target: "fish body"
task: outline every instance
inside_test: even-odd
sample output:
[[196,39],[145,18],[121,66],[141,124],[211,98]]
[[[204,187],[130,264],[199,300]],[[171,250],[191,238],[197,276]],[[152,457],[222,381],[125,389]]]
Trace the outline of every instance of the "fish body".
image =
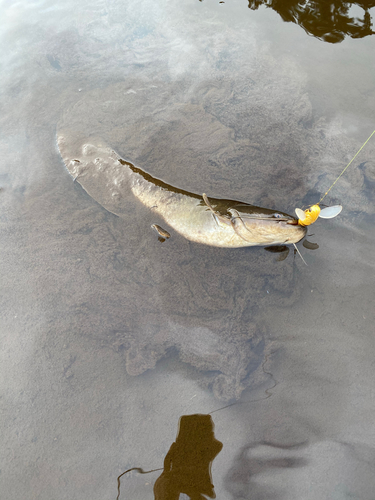
[[218,247],[233,248],[252,246],[281,245],[297,243],[306,235],[306,228],[298,224],[298,220],[287,214],[237,201],[206,197],[179,189],[153,177],[144,171],[125,160],[99,139],[91,138],[84,143],[66,134],[59,134],[58,145],[61,155],[70,174],[86,190],[89,195],[109,211],[124,218],[130,215],[127,202],[129,190],[145,206],[158,215],[172,228],[190,241]]

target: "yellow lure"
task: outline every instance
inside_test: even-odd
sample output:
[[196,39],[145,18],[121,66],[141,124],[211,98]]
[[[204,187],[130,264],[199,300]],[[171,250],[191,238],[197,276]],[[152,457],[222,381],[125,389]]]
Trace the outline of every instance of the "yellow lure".
[[306,226],[310,225],[316,221],[319,216],[321,210],[319,205],[317,205],[319,204],[313,205],[304,211],[304,217],[303,219],[299,218],[298,220],[298,224],[302,226]]
[[337,205],[325,208],[321,210],[319,205],[328,193],[342,176],[353,161],[371,138],[375,133],[375,129],[362,146],[336,179],[326,193],[322,197],[319,201],[319,203],[312,206],[303,211],[302,209],[296,208],[295,212],[298,218],[298,225],[303,227],[308,226],[315,222],[319,216],[320,217],[326,219],[334,218],[340,213],[342,209],[342,205]]

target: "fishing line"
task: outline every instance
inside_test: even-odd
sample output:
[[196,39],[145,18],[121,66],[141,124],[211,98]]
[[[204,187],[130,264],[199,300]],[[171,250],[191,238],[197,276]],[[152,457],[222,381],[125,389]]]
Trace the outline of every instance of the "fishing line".
[[262,363],[262,369],[265,374],[269,375],[273,382],[273,386],[269,387],[263,392],[267,395],[256,399],[251,399],[243,401],[238,401],[229,404],[223,407],[218,408],[208,413],[210,415],[217,412],[236,405],[247,404],[256,402],[263,401],[270,398],[274,394],[271,392],[278,384],[278,383],[271,372],[267,371],[264,367],[268,360],[269,356],[277,352],[279,348],[271,353],[266,354],[263,362]]
[[118,494],[116,500],[119,500],[120,494],[120,488],[121,484],[120,481],[121,477],[130,472],[134,470],[138,471],[141,474],[146,474],[157,471],[162,470],[163,470],[163,468],[153,469],[154,470],[145,471],[141,468],[137,467],[133,467],[133,468],[127,470],[118,476],[117,480],[118,488]]
[[343,170],[341,173],[320,200],[317,205],[319,205],[321,202],[336,183],[344,173],[353,161],[364,147],[375,133],[375,129],[372,133],[361,147],[357,152],[355,155]]

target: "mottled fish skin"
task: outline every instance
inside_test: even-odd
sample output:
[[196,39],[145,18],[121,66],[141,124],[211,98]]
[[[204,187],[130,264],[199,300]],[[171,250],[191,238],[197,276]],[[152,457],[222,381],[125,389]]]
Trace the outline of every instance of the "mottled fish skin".
[[237,201],[212,198],[205,198],[210,202],[208,207],[202,196],[173,187],[151,176],[131,163],[122,159],[119,155],[99,139],[89,137],[84,141],[77,135],[70,132],[59,134],[57,139],[59,151],[70,174],[87,192],[95,200],[109,211],[124,218],[129,216],[128,202],[130,191],[140,201],[153,212],[157,214],[172,228],[190,241],[218,247],[233,248],[252,246],[280,245],[298,243],[306,234],[306,228],[299,225],[294,217],[284,213],[258,207]]

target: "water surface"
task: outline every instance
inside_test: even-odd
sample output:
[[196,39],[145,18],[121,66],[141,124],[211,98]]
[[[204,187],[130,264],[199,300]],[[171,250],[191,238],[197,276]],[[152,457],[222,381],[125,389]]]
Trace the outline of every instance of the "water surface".
[[[284,22],[273,8],[249,9],[246,2],[189,1],[178,5],[167,0],[114,2],[4,2],[1,8],[1,131],[1,216],[2,451],[2,499],[116,499],[118,474],[133,467],[160,469],[177,434],[180,416],[210,413],[223,448],[212,463],[212,479],[218,499],[373,499],[375,451],[373,370],[374,334],[374,222],[375,144],[370,142],[326,199],[328,204],[342,203],[344,210],[337,219],[316,222],[309,231],[319,250],[301,249],[308,266],[291,252],[283,262],[261,248],[230,250],[194,244],[168,229],[172,237],[161,244],[150,225],[162,223],[129,194],[127,218],[117,218],[97,203],[69,176],[56,147],[56,135],[62,128],[82,137],[98,136],[127,160],[167,183],[187,191],[238,200],[289,213],[320,198],[375,127],[374,36],[352,38],[350,34],[311,36],[296,22]],[[161,471],[142,476],[135,471],[122,477],[121,498],[153,499],[153,485]],[[364,11],[353,5],[345,15],[364,20]],[[374,17],[374,7],[368,3],[368,14]]]

